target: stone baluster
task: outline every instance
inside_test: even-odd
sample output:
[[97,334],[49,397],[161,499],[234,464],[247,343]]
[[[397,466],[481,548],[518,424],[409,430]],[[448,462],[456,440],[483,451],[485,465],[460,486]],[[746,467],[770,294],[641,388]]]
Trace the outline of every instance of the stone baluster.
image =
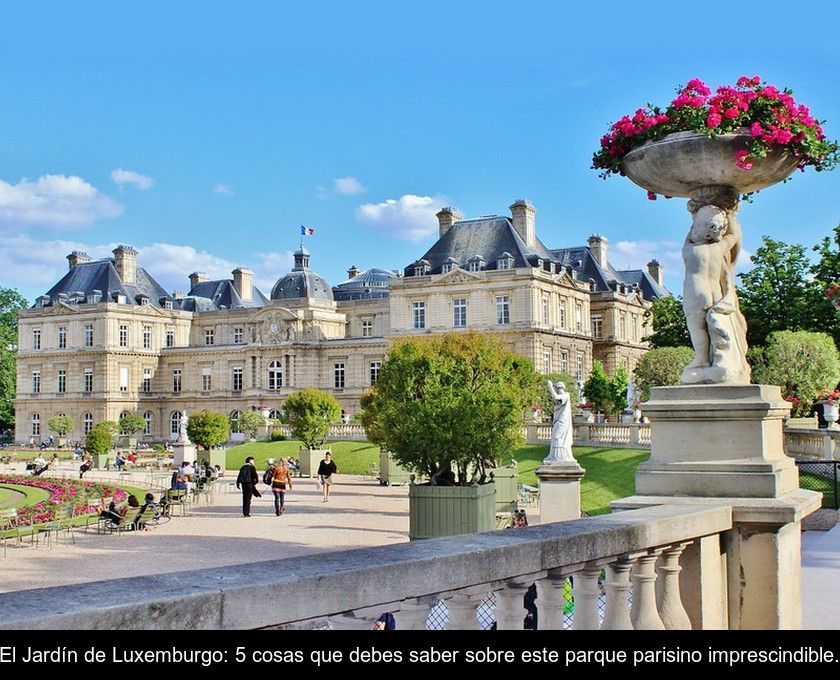
[[398,630],[426,630],[426,622],[432,607],[437,603],[438,596],[426,596],[418,598],[410,598],[401,602],[399,612],[395,614]]
[[444,596],[449,615],[446,630],[480,630],[481,626],[476,616],[476,608],[488,595],[489,588],[485,585],[472,588],[464,589]]
[[639,558],[632,571],[631,578],[633,585],[633,601],[631,609],[631,619],[634,629],[641,630],[663,630],[664,627],[656,606],[656,591],[655,586],[656,578],[655,565],[661,551],[662,550],[652,550]]
[[333,630],[366,630],[372,627],[375,618],[361,617],[357,617],[351,614],[332,616],[328,618],[330,625]]
[[606,596],[605,616],[602,626],[602,630],[633,630],[633,625],[630,614],[629,593],[631,588],[630,577],[631,570],[637,558],[645,553],[623,554],[618,560],[607,565],[605,586]]
[[564,630],[564,615],[567,602],[565,595],[568,577],[577,570],[571,566],[549,571],[547,578],[536,581],[537,589],[538,624],[539,630]]
[[497,630],[523,630],[526,611],[524,607],[524,595],[530,586],[536,579],[532,576],[523,576],[506,580],[498,587],[494,588],[496,599],[495,613]]
[[678,562],[683,550],[692,543],[690,541],[677,544],[666,549],[657,568],[661,583],[657,593],[657,604],[659,614],[665,629],[684,630],[691,630],[691,623],[680,596],[679,575],[682,568]]
[[600,593],[598,581],[602,567],[610,560],[600,560],[593,562],[587,563],[584,568],[573,577],[574,615],[573,624],[573,630],[597,630],[600,626],[598,612],[598,602]]

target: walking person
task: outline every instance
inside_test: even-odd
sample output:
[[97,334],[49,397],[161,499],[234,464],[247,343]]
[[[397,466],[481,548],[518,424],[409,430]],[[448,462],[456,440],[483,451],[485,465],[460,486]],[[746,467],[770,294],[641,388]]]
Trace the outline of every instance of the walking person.
[[258,481],[258,476],[253,457],[247,457],[244,465],[240,468],[236,483],[236,487],[242,491],[242,509],[244,517],[250,517],[251,502],[252,496],[260,497],[261,495],[257,487]]
[[324,458],[320,463],[317,473],[322,486],[323,494],[323,502],[328,502],[332,483],[333,483],[333,475],[337,473],[337,469],[336,464],[332,461],[330,452],[326,452]]
[[291,477],[285,460],[281,458],[279,462],[271,469],[272,477],[271,488],[274,495],[275,514],[279,516],[284,513],[284,501],[286,489],[291,491],[292,487]]

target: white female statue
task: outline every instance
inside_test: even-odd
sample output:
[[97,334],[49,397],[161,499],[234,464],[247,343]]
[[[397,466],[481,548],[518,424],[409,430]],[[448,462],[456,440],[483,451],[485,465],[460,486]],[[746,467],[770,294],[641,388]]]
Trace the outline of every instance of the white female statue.
[[559,381],[554,385],[549,379],[547,383],[550,394],[555,402],[552,424],[549,456],[543,460],[543,464],[554,464],[564,461],[573,461],[572,448],[573,434],[570,397],[563,382]]

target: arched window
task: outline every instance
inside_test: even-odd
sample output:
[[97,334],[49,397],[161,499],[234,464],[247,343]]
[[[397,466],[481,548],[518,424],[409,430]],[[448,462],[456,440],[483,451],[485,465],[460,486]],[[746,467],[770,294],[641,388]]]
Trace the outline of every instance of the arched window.
[[180,432],[181,420],[182,416],[181,412],[176,410],[171,413],[170,420],[170,431],[171,435],[177,437]]
[[91,413],[88,412],[83,414],[83,431],[86,436],[91,430],[93,426],[93,417]]
[[41,432],[41,419],[40,414],[34,413],[31,418],[32,430],[32,436],[40,436]]
[[273,409],[269,411],[269,419],[274,420],[280,420],[281,418],[281,411],[280,411],[276,409]]
[[[131,414],[127,411],[123,411],[122,413],[121,411],[119,418],[118,417],[118,422],[122,421],[122,419]],[[121,434],[127,434],[127,432],[121,428],[120,430]]]
[[268,370],[268,390],[277,390],[281,388],[283,384],[282,375],[282,363],[278,360],[273,360],[269,363]]
[[240,424],[241,411],[235,410],[231,412],[229,417],[230,421],[231,433],[240,433],[242,432]]
[[151,435],[153,431],[153,413],[150,411],[145,411],[143,417],[145,422],[143,434],[146,435]]

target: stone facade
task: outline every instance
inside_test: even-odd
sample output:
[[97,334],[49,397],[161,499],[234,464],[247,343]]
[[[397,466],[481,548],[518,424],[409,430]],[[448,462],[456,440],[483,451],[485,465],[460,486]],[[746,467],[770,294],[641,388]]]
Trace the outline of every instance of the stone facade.
[[20,313],[17,372],[16,441],[46,438],[48,419],[61,412],[72,417],[77,426],[68,439],[80,439],[94,422],[118,419],[123,412],[136,412],[146,417],[145,441],[176,440],[181,411],[218,410],[230,415],[235,426],[237,413],[259,407],[279,412],[287,395],[308,386],[332,392],[348,415],[357,411],[360,395],[374,383],[391,338],[460,330],[492,332],[544,373],[563,371],[583,381],[597,358],[611,371],[621,364],[632,370],[644,350],[641,316],[655,298],[664,294],[659,264],[645,272],[617,272],[608,265],[606,238],[592,237],[587,248],[548,250],[536,237],[535,208],[523,200],[511,206],[512,216],[463,220],[450,208],[440,212],[440,238],[429,251],[401,273],[350,268],[348,280],[332,288],[309,268],[309,253],[302,247],[295,255],[295,268],[276,282],[269,300],[253,284],[252,272],[237,267],[229,280],[212,281],[198,271],[190,275],[190,294],[169,296],[138,264],[138,253],[128,246],[118,246],[113,259],[93,261],[82,252],[69,255],[70,271],[31,308]]

